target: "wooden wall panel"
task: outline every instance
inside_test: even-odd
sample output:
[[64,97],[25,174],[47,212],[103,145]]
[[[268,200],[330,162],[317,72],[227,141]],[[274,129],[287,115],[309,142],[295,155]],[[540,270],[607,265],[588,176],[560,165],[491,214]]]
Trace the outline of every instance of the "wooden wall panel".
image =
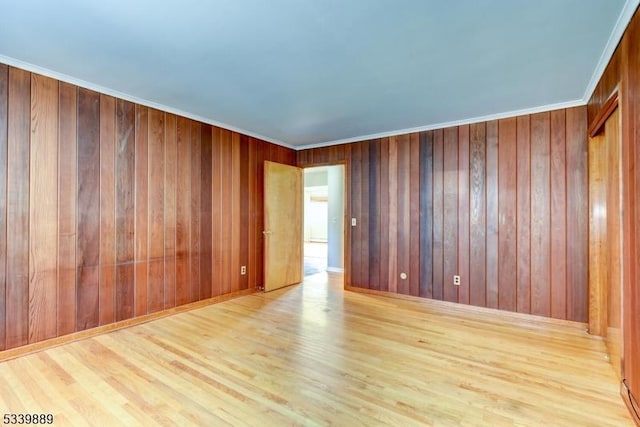
[[[637,414],[637,409],[640,405],[640,288],[638,276],[640,261],[637,250],[640,227],[640,205],[637,201],[637,193],[640,186],[640,151],[637,147],[640,139],[640,57],[640,13],[636,11],[605,71],[594,91],[588,104],[588,122],[585,128],[589,128],[614,90],[618,90],[620,113],[620,132],[622,147],[621,163],[622,177],[623,245],[622,255],[623,281],[623,357],[622,376],[629,390],[623,385],[621,390],[631,414]],[[585,232],[585,222],[569,221],[567,225],[567,256],[576,258],[576,266],[567,265],[567,315],[580,319],[587,317],[581,302],[586,298],[582,288],[575,285],[584,279],[581,274],[586,258],[582,248],[573,244],[575,239]],[[583,188],[585,181],[578,171],[584,170],[586,163],[584,149],[575,142],[573,134],[567,141],[567,207],[569,218],[579,209],[586,209],[586,199],[571,194],[573,190]],[[587,117],[581,110],[568,110],[566,118],[567,133],[576,130],[580,131]],[[636,417],[636,422],[640,424],[640,417]]]
[[134,316],[135,294],[135,201],[135,104],[117,99],[116,107],[116,212],[116,320],[125,320]]
[[7,151],[8,87],[8,66],[0,63],[0,237],[0,342],[0,351],[5,349],[6,343],[6,268],[7,227],[7,172],[8,168],[7,157]]
[[100,101],[100,132],[99,136],[100,152],[100,256],[99,262],[100,266],[99,303],[99,323],[103,325],[115,322],[116,287],[115,283],[116,275],[115,265],[116,257],[115,240],[116,236],[115,223],[115,112],[115,98],[101,94]]
[[80,89],[78,93],[78,112],[77,149],[78,169],[77,192],[77,281],[76,330],[82,330],[99,326],[100,224],[100,96],[97,92],[84,89]]
[[444,198],[443,204],[444,208],[443,223],[443,297],[445,301],[458,302],[458,287],[453,284],[453,276],[458,274],[458,180],[459,176],[458,169],[458,127],[444,129],[443,156],[444,174],[443,178]]
[[[0,230],[12,230],[0,233],[0,351],[147,314],[218,295],[262,286],[262,169],[265,159],[295,164],[295,151],[259,140],[0,64]],[[225,233],[217,260],[212,250],[223,229]],[[328,157],[344,156],[345,149],[333,149]],[[240,276],[240,265],[247,265],[248,275]],[[216,279],[225,275],[225,287]]]
[[12,238],[7,238],[6,281],[6,349],[28,344],[29,280],[29,215],[30,140],[30,124],[31,74],[25,71],[9,67],[7,122],[7,161],[9,166],[7,170],[7,229],[12,231]]
[[549,113],[540,113],[531,116],[531,251],[531,313],[538,315],[547,316],[551,315],[550,298],[550,215],[550,117]]
[[516,311],[517,267],[517,226],[516,222],[517,200],[517,174],[516,170],[517,162],[517,118],[499,120],[498,165],[498,216],[499,220],[498,241],[498,257],[499,261],[498,280],[498,308],[511,311]]
[[[347,285],[527,313],[534,313],[584,322],[587,303],[586,261],[587,241],[586,226],[586,107],[577,108],[504,119],[343,145],[298,151],[297,156],[300,166],[316,166],[341,161],[347,163],[350,195],[347,204],[351,216],[368,221],[368,227],[349,227]],[[453,286],[453,274],[461,275],[461,287]],[[408,273],[407,281],[399,279],[402,272]],[[564,258],[564,270],[557,263]],[[373,237],[380,229],[380,239]]]

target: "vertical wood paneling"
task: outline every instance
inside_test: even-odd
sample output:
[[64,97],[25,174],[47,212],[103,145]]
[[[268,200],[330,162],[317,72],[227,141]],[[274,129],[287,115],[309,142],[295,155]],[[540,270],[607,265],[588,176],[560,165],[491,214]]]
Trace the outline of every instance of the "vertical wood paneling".
[[531,171],[530,162],[530,121],[529,116],[517,117],[517,231],[517,312],[530,313],[530,286],[531,282],[530,269],[530,243],[531,237],[530,230],[531,224],[530,217],[531,213],[530,176]]
[[222,197],[221,197],[223,182],[221,171],[222,166],[221,153],[221,129],[213,126],[212,131],[212,229],[212,296],[216,296],[222,294],[222,258],[224,249],[221,242],[222,236],[222,219],[223,215],[222,208]]
[[[240,135],[240,140],[238,146],[238,157],[237,161],[239,165],[238,195],[239,199],[239,214],[240,220],[238,224],[239,243],[239,265],[235,271],[239,271],[240,266],[250,267],[249,259],[250,257],[249,238],[252,228],[252,224],[250,212],[250,198],[253,193],[250,184],[249,170],[250,166],[250,149],[249,138],[244,135]],[[238,290],[244,290],[249,288],[249,278],[248,274],[240,275]]]
[[470,244],[470,301],[471,305],[485,306],[486,302],[486,184],[486,127],[485,123],[478,123],[470,126]]
[[176,185],[177,189],[176,200],[176,305],[181,305],[190,302],[191,281],[190,276],[191,271],[190,264],[191,247],[190,238],[191,208],[191,128],[190,121],[183,117],[178,117],[177,122],[177,178]]
[[58,295],[57,308],[58,316],[57,335],[64,335],[74,332],[76,327],[75,312],[76,308],[76,215],[77,157],[76,153],[77,137],[77,88],[72,85],[60,82],[59,87],[58,185]]
[[433,257],[433,132],[420,132],[420,259],[420,285],[419,296],[429,298],[433,298],[433,265],[430,261]]
[[135,112],[135,234],[135,316],[139,316],[147,313],[147,301],[148,265],[147,261],[148,255],[148,143],[148,108],[136,104]]
[[212,190],[212,126],[202,124],[200,129],[201,133],[201,208],[200,231],[201,250],[200,267],[200,290],[199,299],[203,299],[210,298],[212,294]]
[[369,273],[369,277],[368,284],[371,289],[380,290],[380,266],[381,262],[380,251],[381,247],[380,238],[381,234],[380,213],[380,140],[375,140],[369,146],[368,158],[369,170],[369,184],[368,188],[369,200]]
[[432,261],[433,281],[433,299],[443,299],[443,282],[444,274],[443,270],[444,254],[443,240],[444,210],[444,179],[443,130],[435,130],[433,134],[433,257]]
[[410,184],[410,142],[409,135],[404,135],[396,138],[398,142],[398,229],[398,274],[407,273],[407,279],[399,278],[398,285],[398,293],[405,294],[409,294],[410,290],[409,284],[410,262]]
[[[232,202],[232,178],[233,168],[232,164],[233,159],[232,150],[232,136],[230,131],[220,129],[221,147],[221,178],[222,182],[221,195],[221,205],[227,207],[227,213],[233,211]],[[222,258],[221,267],[221,288],[223,294],[231,291],[232,272],[231,269],[232,258],[231,254],[232,238],[232,225],[233,227],[232,215],[222,215],[220,241]]]
[[566,202],[567,198],[566,187],[566,151],[565,110],[551,111],[550,126],[550,220],[551,236],[550,245],[551,255],[550,259],[551,317],[565,319],[567,314],[567,303],[566,299],[567,289],[566,284],[567,256],[567,246],[566,235],[567,229]]
[[240,136],[237,132],[232,132],[231,137],[231,146],[230,150],[231,158],[231,201],[231,232],[230,241],[231,245],[230,280],[230,285],[229,290],[232,292],[239,290],[240,274],[240,228],[241,224],[240,203],[241,194],[240,183]]
[[390,206],[389,199],[389,192],[385,190],[389,187],[389,138],[382,138],[380,141],[380,184],[379,188],[380,198],[380,236],[379,241],[380,245],[379,258],[379,289],[385,291],[389,290],[389,221],[389,210]]
[[362,286],[360,275],[362,237],[361,228],[362,230],[361,204],[360,205],[362,191],[361,180],[361,143],[352,145],[352,157],[353,161],[351,169],[351,217],[356,219],[356,226],[351,226],[351,246],[350,250],[351,256],[351,283],[355,286]]
[[361,174],[360,220],[359,228],[360,234],[361,246],[360,261],[358,265],[359,269],[358,275],[360,284],[365,287],[370,287],[369,277],[370,261],[369,257],[370,251],[369,245],[370,243],[370,222],[369,217],[370,205],[369,200],[370,181],[369,177],[370,141],[363,141],[360,145],[361,166],[360,170]]
[[[248,279],[248,287],[254,289],[257,285],[257,274],[256,270],[257,260],[257,248],[256,244],[257,238],[257,234],[261,232],[258,228],[256,211],[257,207],[256,199],[257,197],[257,154],[257,144],[255,138],[248,137],[248,160],[247,164],[248,192],[249,227],[248,242],[248,267],[247,271]],[[220,222],[216,218],[214,209],[214,226]],[[219,187],[215,184],[214,178],[214,189]],[[214,177],[215,175],[215,169],[214,167]]]
[[410,294],[414,296],[418,296],[420,292],[420,233],[415,231],[420,227],[420,162],[420,138],[419,134],[415,133],[410,136],[410,152],[409,156],[410,168],[409,182],[410,196],[410,222],[408,231],[410,240],[409,265],[410,265],[409,277],[410,283]]
[[469,276],[470,266],[469,262],[470,258],[470,224],[469,205],[470,201],[469,192],[469,158],[470,130],[469,126],[460,126],[458,138],[458,273],[461,278],[461,284],[458,288],[458,302],[462,303],[469,304],[470,300]]
[[587,120],[586,107],[566,109],[566,143],[567,207],[567,319],[582,322],[587,321],[587,289],[585,285],[588,281],[588,268],[587,245],[582,242],[587,241],[587,214],[588,210],[587,195]]
[[176,184],[177,176],[177,119],[175,115],[166,113],[164,123],[165,127],[164,132],[165,137],[164,170],[164,272],[164,308],[170,308],[176,306],[176,237],[177,217],[176,194],[177,188]]
[[148,256],[147,313],[157,312],[164,308],[164,150],[164,113],[155,109],[149,109],[148,118],[148,231]]
[[455,127],[444,129],[444,177],[443,181],[444,189],[444,210],[443,233],[443,274],[444,291],[443,296],[445,301],[458,302],[458,287],[453,284],[453,276],[458,274],[458,161],[458,129]]
[[7,273],[6,296],[6,348],[12,348],[28,343],[29,271],[29,208],[30,144],[30,115],[31,81],[30,73],[10,67],[8,87],[8,114],[7,137],[8,153],[7,186],[7,230],[11,230],[12,238],[7,238],[7,252],[6,269]]
[[77,148],[78,164],[77,197],[78,214],[77,237],[77,330],[82,330],[94,327],[99,324],[99,294],[100,228],[100,97],[98,93],[81,88],[78,92],[78,135]]
[[531,285],[531,312],[537,315],[550,316],[550,311],[550,166],[550,113],[540,113],[531,116]]
[[115,264],[116,259],[115,198],[115,98],[101,94],[100,99],[100,250],[99,323],[103,325],[115,322],[116,288],[115,282],[116,276]]
[[486,126],[486,184],[485,188],[486,192],[486,253],[486,306],[492,308],[498,308],[498,299],[499,261],[498,254],[499,250],[498,231],[499,233],[498,188],[499,159],[498,150],[498,121],[489,121]]
[[517,202],[516,198],[517,192],[517,118],[499,120],[498,167],[498,216],[499,220],[498,249],[499,268],[498,273],[498,308],[515,312],[517,305],[516,299],[517,275],[517,226],[516,222]]
[[190,145],[191,151],[191,202],[190,243],[191,243],[190,254],[190,294],[189,302],[197,301],[200,294],[200,281],[201,239],[200,221],[201,219],[201,168],[202,164],[201,157],[201,127],[200,123],[194,121],[190,121],[190,125],[191,129],[190,133],[191,137]]
[[8,150],[7,143],[8,93],[8,66],[0,63],[0,237],[0,343],[0,351],[5,349],[6,341],[6,263],[7,254],[6,252],[7,244],[7,172],[8,168],[7,157]]
[[31,137],[30,170],[38,172],[30,178],[30,201],[29,278],[29,341],[34,342],[57,336],[57,254],[58,214],[57,210],[58,148],[58,82],[52,79],[32,74],[31,83]]
[[116,107],[116,212],[116,320],[125,320],[134,316],[135,300],[135,218],[135,127],[135,104],[117,99]]
[[[398,226],[399,222],[398,215],[398,183],[397,179],[398,173],[398,142],[396,137],[389,137],[389,166],[388,170],[389,182],[388,192],[389,196],[389,225],[388,229],[389,243],[388,262],[389,292],[398,292],[398,278],[399,274],[398,265]],[[352,163],[355,168],[358,160],[352,151]]]

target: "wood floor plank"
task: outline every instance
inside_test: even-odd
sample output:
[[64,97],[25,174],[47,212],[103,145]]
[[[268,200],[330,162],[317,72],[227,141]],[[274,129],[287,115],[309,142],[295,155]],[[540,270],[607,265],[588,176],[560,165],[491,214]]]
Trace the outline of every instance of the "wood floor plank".
[[579,425],[632,426],[601,340],[583,333],[583,324],[408,297],[394,298],[343,291],[341,275],[311,276],[304,284],[268,293],[258,293],[0,363],[0,405],[9,412],[36,411],[55,414],[55,425],[104,425],[110,422],[131,425],[328,425],[367,425],[574,426]]

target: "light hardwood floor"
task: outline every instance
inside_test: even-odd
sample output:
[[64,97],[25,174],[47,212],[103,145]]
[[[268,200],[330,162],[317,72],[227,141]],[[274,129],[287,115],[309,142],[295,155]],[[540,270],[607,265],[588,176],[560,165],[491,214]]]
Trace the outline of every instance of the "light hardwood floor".
[[328,283],[324,274],[307,277],[305,283],[270,293],[246,296],[0,363],[0,410],[4,413],[54,413],[56,426],[183,425],[332,425],[550,426],[632,426],[618,392],[616,376],[606,359],[604,341],[586,334],[582,325],[481,310],[428,301],[412,301],[341,291],[339,278]]

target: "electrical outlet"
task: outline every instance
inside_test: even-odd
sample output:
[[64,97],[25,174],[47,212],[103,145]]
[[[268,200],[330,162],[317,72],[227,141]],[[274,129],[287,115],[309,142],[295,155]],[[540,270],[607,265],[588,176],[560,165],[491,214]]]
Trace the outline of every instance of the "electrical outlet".
[[246,275],[247,271],[246,266],[241,266],[241,275]]
[[454,275],[453,278],[453,284],[456,286],[460,286],[461,284],[461,279],[459,275]]
[[351,226],[354,227],[355,227],[357,222],[356,218],[351,218]]

